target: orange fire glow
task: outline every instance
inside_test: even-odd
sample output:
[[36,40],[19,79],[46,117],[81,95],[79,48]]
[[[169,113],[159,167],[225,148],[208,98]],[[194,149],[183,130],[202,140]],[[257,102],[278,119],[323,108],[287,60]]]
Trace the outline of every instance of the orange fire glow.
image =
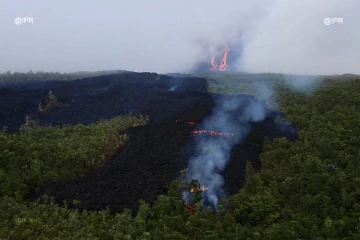
[[[218,132],[211,130],[194,130],[192,131],[191,131],[193,135],[201,135],[201,134],[213,136],[221,136],[232,137],[235,135],[232,133],[222,132]],[[188,125],[192,125],[190,126],[196,125],[196,122],[194,121],[183,121],[178,119],[177,118],[176,123],[182,123]],[[181,135],[185,133],[185,131],[178,130],[175,132],[179,135]]]
[[215,62],[215,57],[212,49],[210,46],[210,52],[212,56],[211,62],[212,68],[209,70],[213,70],[222,71],[226,70],[227,66],[227,56],[230,50],[228,46],[224,43],[225,48],[224,50],[224,54],[221,62],[219,66]]
[[190,192],[192,192],[192,193],[198,190],[204,191],[208,189],[205,185],[201,186],[199,187],[201,188],[192,188],[191,187]]
[[189,125],[194,125],[197,123],[193,121],[188,121],[182,122],[182,121],[178,119],[177,121],[176,119],[176,123],[183,123]]
[[186,205],[186,210],[191,213],[194,214],[194,212],[196,209],[197,208],[193,205]]
[[217,68],[218,68],[216,63],[215,62],[215,57],[213,53],[211,46],[210,48],[210,52],[212,56],[211,65],[212,63],[213,68],[209,69],[212,70],[217,70]]
[[[211,130],[196,130],[192,131],[192,134],[195,135],[200,135],[205,134],[203,135],[218,136],[232,137],[236,136],[232,133],[222,132],[218,132]],[[175,132],[179,135],[185,134],[184,133],[184,132],[179,130],[178,130]]]
[[196,130],[191,132],[195,135],[204,134],[209,134],[211,136],[224,136],[233,137],[234,135],[233,133],[219,132],[218,132],[211,130]]

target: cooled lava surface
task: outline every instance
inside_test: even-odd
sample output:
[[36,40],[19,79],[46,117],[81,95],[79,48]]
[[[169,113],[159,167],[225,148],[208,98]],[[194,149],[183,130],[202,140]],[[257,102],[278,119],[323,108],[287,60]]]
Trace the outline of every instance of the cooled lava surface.
[[[190,157],[194,154],[195,139],[194,132],[204,119],[210,115],[215,105],[224,96],[206,93],[206,79],[189,77],[184,78],[161,75],[150,73],[128,73],[64,82],[47,82],[18,87],[0,88],[0,126],[8,126],[11,131],[16,131],[24,121],[26,115],[41,119],[40,124],[51,124],[55,125],[80,123],[87,124],[118,115],[132,113],[137,114],[148,115],[150,120],[148,125],[127,130],[130,140],[113,159],[109,161],[101,168],[87,176],[56,182],[49,182],[37,188],[29,199],[34,200],[45,194],[55,197],[56,202],[61,205],[63,200],[68,200],[69,207],[90,210],[101,210],[109,206],[112,213],[120,212],[125,208],[130,208],[134,215],[138,209],[140,198],[152,204],[158,195],[166,193],[167,188],[171,181],[180,176],[180,171],[186,168]],[[291,139],[296,139],[297,135],[292,128],[288,128],[274,123],[274,118],[281,113],[266,109],[266,117],[264,121],[251,124],[251,131],[244,140],[232,149],[230,161],[223,175],[225,179],[225,193],[232,194],[238,192],[243,181],[246,161],[250,160],[256,168],[260,166],[259,159],[265,136],[274,137],[280,137],[285,136]],[[46,98],[50,89],[60,101],[68,105],[59,109],[47,116],[38,115],[37,105]],[[248,95],[227,96],[241,100],[243,104],[238,109],[234,110],[234,114],[242,114],[247,104],[258,100]],[[81,201],[76,206],[72,205],[72,199]],[[228,137],[215,135],[209,137]]]

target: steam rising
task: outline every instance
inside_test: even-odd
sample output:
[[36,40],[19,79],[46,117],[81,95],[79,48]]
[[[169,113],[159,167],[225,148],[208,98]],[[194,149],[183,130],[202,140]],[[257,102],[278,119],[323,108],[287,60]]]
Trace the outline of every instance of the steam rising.
[[[299,74],[327,74],[360,73],[357,62],[360,57],[360,29],[356,26],[360,26],[360,19],[357,14],[360,10],[360,3],[355,0],[338,1],[336,0],[307,0],[295,1],[277,0],[271,10],[251,34],[250,40],[244,43],[243,66],[238,66],[249,72],[279,72]],[[337,23],[327,26],[323,23],[325,18],[343,18],[344,23]]]
[[[247,98],[235,97],[223,97],[218,103],[213,111],[212,115],[205,119],[200,129],[210,129],[221,132],[230,132],[234,134],[234,137],[207,137],[209,138],[200,137],[197,139],[195,156],[190,159],[188,168],[189,170],[188,176],[188,181],[194,179],[199,181],[200,185],[208,187],[203,193],[203,198],[210,202],[215,208],[218,203],[218,197],[223,194],[223,189],[224,181],[221,173],[225,168],[229,160],[232,147],[236,144],[242,141],[251,130],[251,126],[249,122],[255,122],[262,121],[265,117],[265,108],[260,102],[253,100],[249,102]],[[184,201],[188,204],[191,202],[191,193],[184,191],[183,196]],[[246,106],[244,110],[238,110],[243,107]]]

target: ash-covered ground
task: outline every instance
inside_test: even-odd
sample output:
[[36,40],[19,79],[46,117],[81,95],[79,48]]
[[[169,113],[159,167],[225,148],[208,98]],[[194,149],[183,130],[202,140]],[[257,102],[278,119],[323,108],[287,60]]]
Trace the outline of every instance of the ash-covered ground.
[[[51,124],[55,125],[80,123],[87,124],[130,112],[149,116],[150,121],[148,125],[127,130],[130,137],[129,141],[114,158],[89,176],[62,181],[46,183],[35,190],[29,200],[34,200],[45,194],[54,197],[60,205],[64,199],[81,201],[75,208],[91,210],[100,210],[109,206],[112,213],[121,211],[125,208],[129,208],[135,213],[138,208],[138,200],[142,199],[149,203],[153,203],[158,195],[166,193],[167,187],[173,179],[179,177],[181,170],[187,168],[189,160],[194,153],[196,138],[191,134],[194,129],[198,129],[204,119],[211,114],[216,104],[224,96],[206,93],[206,80],[201,78],[179,78],[149,73],[127,73],[65,82],[48,82],[17,87],[0,89],[0,126],[8,126],[10,131],[16,131],[25,121],[25,116],[28,115],[35,119],[39,118],[41,124]],[[235,145],[231,152],[229,162],[223,174],[225,181],[224,191],[228,194],[233,194],[239,191],[244,175],[246,161],[250,160],[256,168],[260,166],[259,157],[265,136],[276,137],[285,136],[296,140],[297,135],[292,128],[285,128],[274,123],[274,117],[282,114],[266,109],[266,116],[263,121],[250,123],[251,129],[243,141]],[[59,109],[47,116],[39,115],[38,110],[38,103],[45,100],[50,89],[66,107]],[[243,103],[234,110],[234,116],[243,114],[248,104],[259,101],[248,95],[227,97]],[[196,124],[188,125],[181,122],[195,122]]]

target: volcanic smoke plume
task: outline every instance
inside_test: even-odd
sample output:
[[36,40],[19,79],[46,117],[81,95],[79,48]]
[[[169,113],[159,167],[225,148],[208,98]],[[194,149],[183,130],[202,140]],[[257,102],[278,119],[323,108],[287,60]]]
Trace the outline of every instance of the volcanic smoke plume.
[[[205,200],[211,203],[216,210],[219,196],[223,195],[223,189],[224,181],[221,173],[225,168],[230,157],[230,153],[233,146],[241,142],[251,130],[250,122],[255,122],[262,121],[265,117],[265,108],[263,103],[245,98],[224,96],[217,104],[211,116],[204,120],[199,129],[210,129],[216,132],[221,132],[232,133],[231,137],[217,136],[208,136],[196,135],[196,150],[194,156],[189,160],[187,181],[197,180],[201,186],[203,199],[203,204]],[[183,198],[186,204],[191,204],[192,196],[192,192],[184,191]]]
[[212,42],[209,41],[208,44],[200,43],[201,48],[203,48],[205,58],[204,60],[194,65],[194,66],[190,72],[195,73],[200,73],[210,71],[236,71],[242,54],[243,43],[244,39],[244,34],[240,33],[232,39],[228,39],[222,43]]

